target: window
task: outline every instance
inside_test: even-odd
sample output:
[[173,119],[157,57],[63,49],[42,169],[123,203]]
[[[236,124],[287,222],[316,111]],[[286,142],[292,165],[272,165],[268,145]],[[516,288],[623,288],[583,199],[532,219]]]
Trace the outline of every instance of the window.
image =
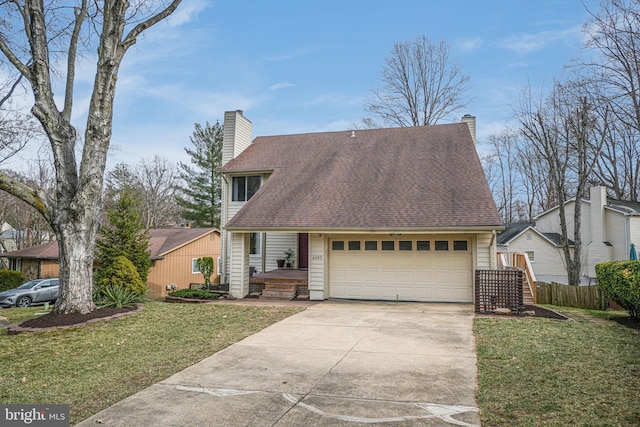
[[353,250],[360,250],[361,246],[360,241],[349,241],[348,246],[350,251]]
[[535,262],[535,252],[533,251],[525,251],[526,254],[530,262]]
[[385,251],[389,251],[387,250],[393,251],[394,249],[394,241],[382,241],[382,250]]
[[412,241],[400,241],[399,244],[399,250],[402,251],[411,251],[412,249]]
[[260,187],[261,183],[261,176],[248,176],[246,177],[233,177],[232,182],[232,201],[247,201],[257,192]]
[[344,241],[333,241],[332,244],[332,250],[344,250]]
[[417,241],[417,251],[430,251],[430,241]]
[[454,240],[453,245],[453,250],[456,251],[467,251],[468,249],[468,242],[465,240]]
[[368,250],[373,250],[373,251],[377,250],[378,245],[376,244],[379,242],[375,241],[365,241],[365,250],[370,251]]
[[448,241],[436,240],[434,244],[435,250],[438,251],[448,251],[449,249],[449,243]]
[[197,274],[201,273],[201,272],[197,266],[197,259],[199,258],[193,258],[192,261],[192,274]]
[[261,238],[261,234],[259,233],[250,233],[250,255],[259,255],[261,252],[261,244],[260,246]]

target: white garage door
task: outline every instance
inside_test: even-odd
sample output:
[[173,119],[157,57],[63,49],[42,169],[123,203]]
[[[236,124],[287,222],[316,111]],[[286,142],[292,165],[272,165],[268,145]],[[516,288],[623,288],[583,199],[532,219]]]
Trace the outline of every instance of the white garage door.
[[372,236],[347,236],[343,238],[332,238],[329,243],[330,258],[329,265],[330,297],[337,298],[380,300],[449,302],[473,302],[473,285],[471,239],[466,237],[400,237],[392,240],[388,237]]

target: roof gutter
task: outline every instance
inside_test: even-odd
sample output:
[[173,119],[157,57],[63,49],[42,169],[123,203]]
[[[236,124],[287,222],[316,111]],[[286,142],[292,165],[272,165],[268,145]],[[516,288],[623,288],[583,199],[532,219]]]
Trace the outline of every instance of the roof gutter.
[[391,233],[422,234],[444,234],[448,233],[467,234],[471,232],[496,232],[504,229],[504,225],[496,226],[480,226],[458,227],[422,227],[400,228],[342,228],[320,227],[246,227],[236,226],[225,227],[225,231],[242,233],[265,232],[284,232],[311,233],[355,234],[387,234]]

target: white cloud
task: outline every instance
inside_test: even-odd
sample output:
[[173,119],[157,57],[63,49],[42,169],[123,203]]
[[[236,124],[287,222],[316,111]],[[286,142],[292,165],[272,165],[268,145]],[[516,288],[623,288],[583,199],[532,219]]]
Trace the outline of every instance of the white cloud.
[[278,83],[273,85],[268,88],[271,90],[277,90],[284,89],[289,87],[293,87],[296,85],[288,82],[281,82],[283,83]]
[[483,40],[477,36],[473,38],[462,39],[457,41],[456,46],[462,51],[466,52],[476,50],[480,48],[483,44]]
[[551,30],[530,34],[528,33],[513,35],[501,41],[500,45],[505,48],[520,53],[527,53],[543,49],[553,43],[562,42],[569,45],[574,45],[576,41],[581,42],[581,26],[575,26],[573,27],[557,30]]
[[210,4],[205,0],[189,0],[181,4],[172,15],[170,15],[167,19],[169,26],[174,27],[180,26],[184,24],[189,23],[197,19],[198,14],[208,8]]

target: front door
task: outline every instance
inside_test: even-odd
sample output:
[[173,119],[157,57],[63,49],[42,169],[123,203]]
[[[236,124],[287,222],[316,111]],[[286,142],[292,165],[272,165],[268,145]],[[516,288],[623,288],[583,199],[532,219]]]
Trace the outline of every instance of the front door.
[[309,268],[308,267],[308,233],[298,233],[298,257],[299,255],[298,264],[298,268],[305,269]]

